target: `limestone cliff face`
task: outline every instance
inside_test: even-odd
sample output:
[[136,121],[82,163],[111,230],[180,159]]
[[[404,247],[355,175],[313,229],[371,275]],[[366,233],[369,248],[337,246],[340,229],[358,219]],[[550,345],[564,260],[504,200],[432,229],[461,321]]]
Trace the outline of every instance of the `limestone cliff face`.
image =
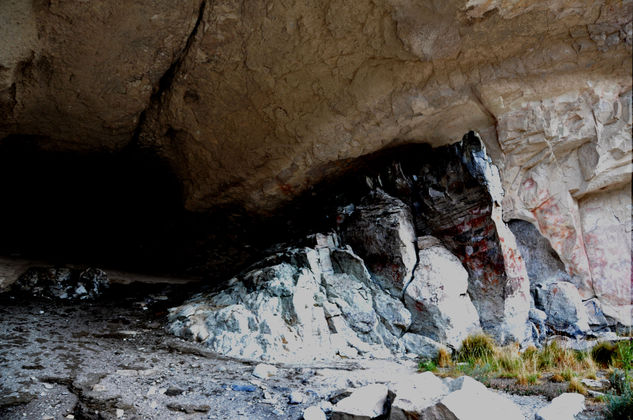
[[0,4],[0,139],[14,134],[38,136],[44,147],[60,150],[118,150],[129,144],[151,148],[168,159],[184,184],[187,208],[197,211],[236,204],[256,213],[270,212],[330,174],[344,169],[346,161],[399,143],[424,142],[435,146],[457,142],[469,129],[479,132],[500,172],[506,195],[503,205],[505,219],[520,218],[534,223],[559,255],[584,297],[602,296],[616,318],[630,318],[631,274],[631,59],[633,2],[629,1],[558,0],[543,2],[518,2],[507,0],[462,0],[440,1],[382,0],[364,2],[332,1],[255,1],[219,0],[70,2],[54,1],[5,1]]

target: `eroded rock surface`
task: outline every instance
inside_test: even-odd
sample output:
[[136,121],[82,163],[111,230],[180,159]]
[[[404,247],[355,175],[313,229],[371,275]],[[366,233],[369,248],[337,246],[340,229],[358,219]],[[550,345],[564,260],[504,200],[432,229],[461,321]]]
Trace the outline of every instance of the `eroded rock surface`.
[[168,330],[178,336],[198,340],[219,353],[238,357],[279,360],[308,360],[364,356],[385,357],[393,353],[404,354],[405,348],[400,339],[411,324],[411,314],[400,300],[394,298],[373,279],[361,259],[350,250],[336,247],[337,240],[319,235],[315,248],[291,249],[263,260],[245,274],[232,279],[220,292],[196,296],[182,306],[170,310]]
[[435,238],[427,236],[418,239],[419,259],[412,281],[408,285],[405,291],[404,302],[414,317],[409,330],[440,342],[449,344],[454,348],[460,348],[462,341],[469,335],[474,334],[480,331],[479,316],[467,293],[468,285],[468,274],[457,257],[452,254]]

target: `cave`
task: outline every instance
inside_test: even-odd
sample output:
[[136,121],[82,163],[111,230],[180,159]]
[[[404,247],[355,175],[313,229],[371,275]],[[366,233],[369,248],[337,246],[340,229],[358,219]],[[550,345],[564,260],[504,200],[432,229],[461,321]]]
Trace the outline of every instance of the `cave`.
[[64,152],[44,150],[39,146],[38,139],[19,136],[4,139],[0,144],[0,193],[4,199],[0,212],[0,228],[3,233],[0,243],[0,253],[5,256],[38,260],[54,264],[92,264],[129,270],[168,272],[180,269],[188,233],[184,228],[186,222],[180,183],[166,164],[149,152],[125,150],[118,152]]
[[[152,419],[235,418],[263,419],[420,418],[547,418],[547,412],[563,407],[585,418],[600,418],[616,409],[610,404],[630,395],[610,366],[626,369],[622,348],[630,345],[633,294],[632,257],[632,3],[607,1],[551,2],[455,1],[445,2],[385,1],[243,2],[196,0],[77,1],[0,1],[0,418]],[[599,393],[618,395],[606,403],[593,397]]]

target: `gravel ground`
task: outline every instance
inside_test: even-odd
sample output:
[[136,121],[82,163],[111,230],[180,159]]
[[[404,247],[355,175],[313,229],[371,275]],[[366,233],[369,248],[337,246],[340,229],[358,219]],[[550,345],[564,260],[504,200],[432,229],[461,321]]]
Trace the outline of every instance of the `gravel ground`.
[[[347,388],[378,382],[392,382],[400,377],[415,374],[416,364],[411,360],[364,360],[294,365],[277,365],[279,374],[264,380],[252,376],[255,363],[218,356],[197,345],[166,335],[163,326],[166,308],[179,303],[187,289],[179,286],[177,294],[166,285],[142,286],[131,285],[114,290],[110,296],[98,302],[59,303],[37,300],[19,300],[0,295],[0,419],[300,419],[305,408],[326,400]],[[543,396],[516,396],[505,394],[519,405],[528,419],[533,419],[535,411],[548,402]],[[304,401],[291,405],[288,398],[293,391],[297,391]]]

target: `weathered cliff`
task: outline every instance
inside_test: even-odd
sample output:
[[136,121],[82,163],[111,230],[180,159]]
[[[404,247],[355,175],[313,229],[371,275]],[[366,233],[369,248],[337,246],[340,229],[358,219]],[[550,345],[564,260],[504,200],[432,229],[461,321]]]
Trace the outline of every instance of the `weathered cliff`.
[[499,170],[504,190],[503,219],[523,219],[535,224],[560,258],[584,299],[597,295],[611,317],[630,322],[631,282],[631,89],[632,1],[560,1],[530,3],[499,0],[438,1],[380,0],[368,2],[267,2],[186,0],[121,2],[6,1],[0,4],[0,138],[29,136],[49,150],[120,150],[127,147],[148,148],[167,159],[183,185],[186,208],[197,212],[235,205],[257,214],[270,213],[326,177],[344,170],[348,161],[387,147],[408,143],[427,143],[437,146],[456,142],[471,129],[479,133]]

